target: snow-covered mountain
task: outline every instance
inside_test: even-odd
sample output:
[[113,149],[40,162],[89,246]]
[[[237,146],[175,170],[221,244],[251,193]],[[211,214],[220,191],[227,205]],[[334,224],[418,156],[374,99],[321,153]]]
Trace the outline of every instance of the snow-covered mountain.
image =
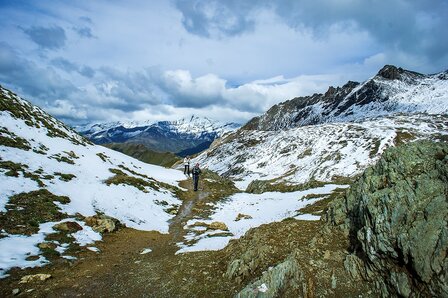
[[390,115],[401,113],[409,113],[446,114],[448,110],[448,71],[432,75],[425,75],[410,71],[390,65],[386,65],[372,78],[363,83],[349,82],[341,87],[330,87],[325,94],[316,94],[309,96],[295,98],[274,106],[264,114],[251,120],[244,127],[245,129],[268,130],[279,130],[299,126],[327,123],[361,121],[367,118]]
[[431,75],[424,75],[387,65],[374,77],[361,84],[350,81],[342,87],[330,87],[326,93],[292,99],[274,106],[264,114],[251,120],[239,130],[225,137],[199,156],[195,161],[223,175],[236,179],[239,187],[245,189],[252,180],[264,180],[271,184],[301,184],[313,181],[331,182],[341,178],[354,177],[377,160],[386,148],[401,143],[424,138],[447,141],[448,129],[448,72]]
[[298,127],[277,131],[241,130],[225,138],[219,146],[212,147],[203,153],[195,160],[205,167],[236,180],[236,184],[242,189],[245,189],[252,180],[268,180],[273,183],[302,184],[311,181],[334,181],[342,177],[354,177],[378,159],[386,148],[405,142],[421,139],[448,140],[448,115],[402,115],[391,116],[371,119],[355,123],[330,123]]
[[[91,143],[63,124],[40,109],[0,86],[0,279],[9,268],[16,266],[24,267],[41,265],[47,262],[37,245],[45,241],[48,235],[56,232],[51,227],[58,223],[69,221],[80,230],[75,235],[80,244],[86,244],[102,238],[81,220],[85,217],[101,214],[112,217],[129,227],[145,230],[168,232],[168,221],[173,217],[172,212],[182,203],[175,194],[179,189],[176,182],[185,178],[179,171],[146,164],[118,152]],[[58,242],[51,242],[63,256],[68,245]]]
[[147,121],[139,122],[114,122],[75,127],[76,130],[97,144],[114,143],[122,143],[126,142],[142,144],[155,151],[167,151],[177,153],[193,154],[205,149],[217,138],[240,127],[240,125],[235,123],[223,123],[204,117],[191,116],[191,117],[173,121],[163,121],[152,123]]

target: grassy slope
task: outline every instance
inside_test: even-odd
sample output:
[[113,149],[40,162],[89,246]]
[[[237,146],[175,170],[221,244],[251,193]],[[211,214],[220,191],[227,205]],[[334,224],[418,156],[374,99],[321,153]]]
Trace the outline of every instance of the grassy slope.
[[102,145],[114,150],[118,151],[135,158],[141,161],[152,164],[159,165],[166,167],[171,167],[175,163],[181,159],[174,154],[169,152],[160,153],[149,149],[143,145],[139,144],[125,143],[111,143]]

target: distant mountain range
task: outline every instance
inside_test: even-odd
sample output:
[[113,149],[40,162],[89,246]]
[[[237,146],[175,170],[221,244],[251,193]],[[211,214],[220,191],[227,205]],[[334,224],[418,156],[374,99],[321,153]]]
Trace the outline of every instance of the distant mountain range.
[[75,127],[76,130],[96,144],[123,143],[141,144],[151,150],[162,152],[171,152],[183,156],[194,154],[207,149],[214,140],[219,137],[240,127],[240,125],[235,123],[222,123],[205,117],[201,117],[193,116],[175,121],[163,121],[152,123],[147,121],[139,122],[118,122],[104,123]]
[[240,188],[245,189],[253,180],[259,180],[269,184],[293,185],[319,181],[328,182],[347,178],[351,179],[377,160],[386,148],[419,139],[448,140],[448,71],[430,75],[424,75],[386,64],[373,78],[362,83],[350,82],[341,87],[330,87],[326,93],[291,99],[274,106],[262,115],[251,120],[240,129],[222,139],[195,159],[201,164],[221,174],[236,180]]

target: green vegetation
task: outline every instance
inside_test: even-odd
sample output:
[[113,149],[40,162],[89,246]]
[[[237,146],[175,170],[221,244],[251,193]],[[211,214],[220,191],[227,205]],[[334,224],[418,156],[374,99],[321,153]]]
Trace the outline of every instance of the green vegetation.
[[266,192],[288,192],[301,191],[313,188],[321,187],[325,185],[330,183],[337,184],[351,184],[355,178],[339,177],[333,177],[332,181],[325,182],[312,179],[305,183],[299,184],[295,184],[284,181],[283,182],[281,176],[280,178],[269,180],[255,180],[250,183],[247,188],[245,192],[258,194]]
[[416,137],[411,133],[409,131],[403,130],[402,131],[398,131],[396,132],[396,136],[394,140],[394,142],[396,146],[407,143],[413,140],[415,140]]
[[[56,160],[59,162],[63,162],[74,165],[76,163],[70,158],[74,158],[69,153],[65,152],[64,152],[67,156],[62,155],[61,153],[55,154],[49,157]],[[76,158],[78,158],[77,156]]]
[[102,145],[116,151],[120,152],[135,158],[143,162],[167,167],[173,166],[176,162],[180,161],[180,158],[174,154],[170,152],[166,152],[162,153],[151,150],[141,144],[125,143],[113,143]]
[[67,182],[71,180],[76,177],[74,174],[66,174],[58,172],[55,172],[54,175],[59,176],[59,179],[63,181]]
[[43,187],[46,185],[40,180],[41,178],[39,174],[27,171],[28,167],[27,165],[18,163],[15,163],[11,161],[6,161],[0,160],[0,169],[4,169],[8,171],[5,172],[5,176],[18,177],[20,172],[22,173],[25,178],[29,178],[34,181],[38,183],[39,187]]
[[107,162],[109,161],[110,163],[109,158],[109,157],[103,153],[98,153],[96,154],[103,162]]
[[26,193],[21,193],[10,197],[8,202],[6,205],[6,212],[0,212],[0,225],[7,233],[14,234],[19,234],[30,235],[37,232],[40,223],[52,221],[58,221],[67,217],[66,213],[61,213],[59,207],[54,203],[57,202],[64,204],[70,203],[70,199],[65,196],[57,196],[45,189],[41,189],[39,190]]
[[17,148],[25,150],[30,150],[31,146],[27,140],[18,136],[12,132],[11,132],[5,127],[0,127],[0,145]]
[[49,148],[42,144],[40,144],[38,148],[33,149],[33,152],[40,154],[45,155],[46,153],[49,149]]
[[309,194],[303,198],[306,199],[323,198],[313,204],[308,205],[303,208],[300,209],[298,214],[305,214],[320,215],[325,214],[325,213],[328,208],[329,203],[337,199],[343,198],[346,192],[346,189],[339,188],[335,190],[330,194],[328,195]]
[[159,190],[159,188],[156,184],[155,182],[146,180],[128,175],[122,171],[118,169],[109,169],[109,171],[116,175],[109,178],[104,182],[108,185],[114,184],[116,185],[123,184],[132,186],[144,192],[148,192],[147,191],[144,187],[149,187],[157,191]]

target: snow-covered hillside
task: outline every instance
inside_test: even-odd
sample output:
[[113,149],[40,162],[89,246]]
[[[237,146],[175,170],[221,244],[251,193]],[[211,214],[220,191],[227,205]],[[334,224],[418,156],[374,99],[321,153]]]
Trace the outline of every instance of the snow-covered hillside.
[[75,127],[76,130],[97,144],[130,142],[144,144],[149,148],[158,151],[168,151],[176,153],[183,150],[192,148],[206,142],[210,143],[217,138],[240,127],[240,125],[233,123],[223,123],[204,117],[191,116],[191,117],[173,121],[162,121],[151,123],[147,121],[139,122],[118,122],[104,123]]
[[341,87],[330,87],[325,94],[315,94],[311,96],[296,98],[274,106],[264,114],[251,120],[244,128],[260,130],[278,130],[301,126],[326,123],[361,121],[368,118],[406,113],[448,114],[448,71],[432,75],[425,75],[401,69],[387,64],[377,75],[361,84],[354,82],[349,82]]
[[352,177],[360,173],[368,166],[375,162],[386,148],[400,143],[423,138],[442,139],[448,137],[448,116],[434,115],[415,114],[375,118],[355,123],[332,123],[307,126],[278,131],[239,130],[223,139],[219,145],[211,148],[203,153],[195,160],[205,167],[236,180],[236,184],[244,190],[252,180],[272,180],[276,183],[283,182],[297,184],[305,183],[313,180],[329,182],[341,177]]
[[[0,86],[0,212],[5,220],[12,221],[15,213],[20,223],[21,213],[27,208],[17,206],[9,200],[16,195],[41,190],[44,194],[69,197],[57,203],[57,213],[63,218],[90,216],[100,213],[117,219],[128,227],[144,230],[155,230],[164,233],[168,232],[168,220],[174,217],[169,212],[175,210],[181,203],[174,193],[179,190],[176,182],[185,178],[179,171],[146,164],[125,155],[91,143],[43,111]],[[29,253],[34,253],[37,244],[32,239],[40,241],[42,237],[18,235],[1,226],[0,243],[1,276],[7,268],[14,266],[20,261],[21,266]],[[19,256],[16,263],[3,254],[14,244],[13,238],[22,243],[23,259]],[[33,226],[39,225],[43,229],[48,229],[44,224],[43,219],[34,219]]]

